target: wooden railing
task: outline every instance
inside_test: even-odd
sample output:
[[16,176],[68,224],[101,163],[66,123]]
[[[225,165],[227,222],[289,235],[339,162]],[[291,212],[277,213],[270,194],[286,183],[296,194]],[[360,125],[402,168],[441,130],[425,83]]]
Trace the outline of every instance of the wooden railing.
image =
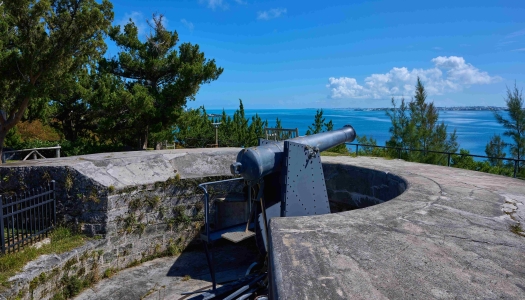
[[4,163],[8,160],[12,159],[16,153],[29,152],[22,160],[24,161],[28,159],[28,158],[32,156],[32,159],[36,159],[40,158],[43,159],[47,158],[43,156],[39,151],[44,150],[55,150],[55,157],[60,157],[60,154],[61,146],[57,145],[58,146],[50,147],[35,148],[29,149],[15,150],[2,152],[2,158],[1,156],[2,163]]

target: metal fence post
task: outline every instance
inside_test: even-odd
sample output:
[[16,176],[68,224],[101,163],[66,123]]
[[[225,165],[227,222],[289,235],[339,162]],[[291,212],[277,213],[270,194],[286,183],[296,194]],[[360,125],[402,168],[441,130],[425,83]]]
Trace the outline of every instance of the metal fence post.
[[356,144],[356,158],[358,155],[358,150],[359,144]]
[[447,166],[450,167],[451,153],[448,153],[448,157]]
[[401,158],[401,148],[398,148],[398,154],[400,160]]
[[518,161],[519,160],[514,160],[514,172],[513,177],[515,178],[517,177]]
[[56,157],[59,158],[60,158],[60,152],[61,148],[60,145],[57,144],[57,147],[60,147],[56,149]]
[[51,187],[53,191],[52,195],[53,199],[53,227],[57,226],[56,225],[56,204],[55,187],[55,180],[52,180],[51,183]]
[[0,196],[0,240],[1,244],[0,249],[1,247],[1,253],[4,254],[6,253],[5,244],[4,224],[3,209],[3,199],[1,195]]

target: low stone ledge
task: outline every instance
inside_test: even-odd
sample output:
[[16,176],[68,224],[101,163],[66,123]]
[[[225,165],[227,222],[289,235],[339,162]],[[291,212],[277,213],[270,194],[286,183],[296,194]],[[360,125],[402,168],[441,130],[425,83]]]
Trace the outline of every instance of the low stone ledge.
[[5,291],[0,294],[0,299],[49,299],[65,290],[68,284],[71,284],[70,280],[95,281],[102,277],[103,270],[100,267],[101,259],[100,255],[101,251],[100,249],[104,247],[105,241],[89,240],[82,246],[71,251],[60,254],[43,255],[25,265],[22,271],[9,279],[12,288]]
[[341,167],[368,169],[394,175],[405,180],[408,187],[406,191],[393,199],[374,206],[333,214],[308,217],[274,218],[270,221],[271,243],[271,291],[275,299],[460,299],[486,298],[525,299],[525,237],[520,235],[521,226],[525,212],[525,182],[517,179],[471,171],[402,161],[360,157],[323,157],[323,163]]
[[[230,178],[229,168],[240,149],[234,148],[214,149],[193,149],[100,154],[14,163],[0,165],[0,193],[25,190],[36,187],[52,179],[56,181],[57,216],[59,220],[76,226],[85,233],[100,239],[94,247],[91,243],[84,246],[90,249],[80,248],[67,255],[89,257],[91,264],[96,266],[96,271],[78,258],[68,260],[68,270],[63,270],[61,258],[52,256],[44,257],[27,265],[25,270],[12,280],[14,287],[5,293],[3,297],[17,297],[21,299],[49,299],[56,293],[56,289],[67,286],[67,280],[84,280],[101,277],[104,270],[116,271],[139,263],[166,252],[178,253],[196,240],[204,219],[202,192],[197,189],[198,183]],[[232,191],[242,192],[242,182],[221,184],[211,191],[211,201]],[[39,266],[46,266],[53,272],[52,280],[46,272]]]

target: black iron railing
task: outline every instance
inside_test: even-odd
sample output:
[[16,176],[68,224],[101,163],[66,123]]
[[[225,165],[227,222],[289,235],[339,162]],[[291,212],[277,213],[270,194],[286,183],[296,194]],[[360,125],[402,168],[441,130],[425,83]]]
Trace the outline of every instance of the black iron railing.
[[464,156],[468,156],[472,157],[490,159],[497,160],[501,160],[512,161],[514,168],[513,177],[516,178],[519,166],[519,164],[525,162],[525,160],[521,159],[494,157],[485,156],[470,154],[458,153],[437,151],[418,149],[403,148],[383,146],[363,144],[349,143],[345,144],[356,147],[356,156],[359,155],[359,147],[370,148],[377,148],[388,149],[397,151],[398,158],[401,158],[403,152],[416,152],[431,153],[442,154],[447,155],[447,166],[450,166],[451,160],[451,155]]
[[47,237],[49,231],[53,228],[56,223],[56,209],[55,186],[55,181],[51,181],[46,186],[29,190],[20,194],[7,197],[0,195],[0,244],[2,254],[18,251],[25,246],[40,240],[45,236]]

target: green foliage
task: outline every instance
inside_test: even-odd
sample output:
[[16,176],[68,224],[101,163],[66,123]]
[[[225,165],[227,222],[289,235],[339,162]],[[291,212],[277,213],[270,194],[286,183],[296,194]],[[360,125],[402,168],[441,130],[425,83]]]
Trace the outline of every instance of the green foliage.
[[[326,123],[323,117],[323,109],[318,109],[314,117],[314,121],[310,127],[309,125],[307,130],[306,135],[310,135],[333,130],[333,124],[332,120]],[[345,144],[339,145],[326,150],[326,152],[339,153],[337,154],[349,155],[349,152]]]
[[246,118],[243,104],[241,99],[239,99],[239,109],[234,112],[233,119],[223,111],[221,118],[221,124],[219,128],[219,140],[224,141],[222,146],[246,147],[255,146],[258,144],[258,139],[265,137],[264,132],[264,128],[268,126],[268,121],[263,121],[257,114],[251,118],[251,122]]
[[109,268],[105,270],[103,274],[103,278],[111,278],[113,275],[117,273],[117,270],[113,268]]
[[95,114],[93,113],[89,99],[94,93],[94,90],[97,90],[95,78],[96,74],[89,74],[87,66],[78,70],[69,77],[62,81],[60,86],[55,87],[51,92],[50,96],[51,100],[49,104],[49,116],[51,125],[61,133],[67,141],[74,143],[81,139],[87,139],[97,127],[94,121]]
[[137,224],[137,228],[136,230],[139,235],[142,235],[144,232],[147,225],[146,223],[139,223]]
[[513,168],[512,164],[503,165],[497,165],[493,166],[489,161],[475,161],[473,157],[468,155],[470,154],[468,150],[464,149],[460,149],[460,155],[451,155],[451,166],[458,168],[489,173],[508,176],[513,176]]
[[[176,139],[181,146],[189,148],[200,147],[204,147],[208,144],[214,144],[215,130],[211,123],[213,123],[209,119],[205,108],[202,106],[197,109],[193,109],[183,112],[178,121],[175,131],[175,135]],[[225,125],[221,124],[219,131],[222,131]],[[224,144],[220,138],[221,147]]]
[[74,296],[80,293],[81,290],[87,286],[83,280],[82,280],[77,276],[70,276],[64,275],[61,280],[61,284],[63,285],[62,293],[66,299],[72,298]]
[[[183,43],[178,47],[178,52],[175,48],[178,41],[178,35],[176,31],[170,32],[164,26],[164,19],[162,15],[153,15],[152,20],[148,21],[150,28],[150,33],[145,41],[139,41],[137,26],[131,21],[125,25],[122,32],[120,26],[115,26],[110,29],[109,36],[121,50],[116,57],[109,59],[103,59],[100,64],[102,70],[120,77],[125,80],[126,89],[134,100],[134,104],[121,107],[130,111],[124,115],[115,115],[115,119],[122,120],[129,118],[131,130],[129,139],[125,144],[136,144],[140,141],[143,149],[147,149],[148,139],[163,136],[175,125],[187,101],[193,100],[201,84],[208,83],[217,79],[222,74],[223,69],[216,66],[214,60],[207,60],[197,44]],[[140,110],[134,112],[135,103],[139,104]]]
[[[218,130],[219,147],[248,147],[258,145],[258,139],[265,137],[264,128],[268,126],[268,122],[261,119],[257,114],[250,119],[246,118],[242,100],[239,100],[239,109],[235,111],[233,118],[229,116],[223,111],[221,117],[213,120],[214,124],[220,122]],[[175,132],[176,141],[183,147],[205,147],[211,144],[215,144],[215,129],[212,124],[212,120],[209,119],[204,106],[200,108],[183,112],[176,127]]]
[[152,196],[150,197],[146,197],[146,203],[150,209],[154,209],[155,208],[160,204],[161,200],[160,196]]
[[496,134],[494,134],[491,138],[491,139],[487,144],[485,150],[486,155],[490,157],[495,157],[493,158],[489,158],[488,160],[491,165],[492,166],[496,166],[500,167],[504,165],[504,160],[496,158],[505,158],[506,154],[504,149],[507,145],[502,139],[500,135]]
[[509,226],[510,231],[518,235],[522,236],[524,235],[523,232],[524,232],[523,229],[522,229],[520,224],[518,223],[519,224],[514,224]]
[[137,225],[137,219],[136,219],[134,214],[131,213],[126,217],[121,220],[123,223],[123,225],[125,232],[129,233],[133,232],[135,225]]
[[166,249],[167,255],[173,256],[177,255],[181,253],[181,248],[176,244],[172,241],[170,241],[167,247],[167,251]]
[[443,155],[430,153],[426,151],[457,152],[458,145],[456,141],[456,131],[447,136],[447,127],[443,122],[437,123],[439,115],[433,103],[426,101],[426,92],[422,83],[418,77],[417,81],[415,94],[411,101],[407,103],[402,99],[399,107],[396,107],[396,101],[392,98],[393,108],[386,113],[390,117],[392,124],[390,130],[391,136],[385,145],[392,147],[406,149],[420,149],[425,151],[418,152],[403,151],[403,158],[413,161],[436,164],[444,164]]
[[476,170],[476,162],[475,162],[473,157],[472,156],[468,156],[468,154],[470,154],[468,150],[464,149],[460,149],[460,154],[458,155],[452,155],[451,158],[451,166],[464,169],[472,170]]
[[[385,156],[385,150],[381,149],[382,148],[372,147],[373,146],[377,146],[377,141],[371,137],[368,138],[366,135],[362,135],[364,136],[360,136],[356,137],[357,141],[360,145],[358,149],[359,152],[358,155],[370,156],[374,156],[378,157]],[[369,146],[361,146],[361,144],[364,145],[371,145]]]
[[110,2],[106,0],[100,2],[93,0],[54,0],[48,1],[26,0],[4,0],[2,4],[2,17],[0,23],[1,34],[0,43],[0,107],[6,111],[6,116],[0,115],[0,151],[8,131],[12,129],[24,117],[45,117],[48,98],[52,90],[72,76],[76,71],[101,55],[105,50],[104,36],[107,32],[113,17],[112,6]]
[[186,207],[182,205],[181,205],[174,207],[175,219],[175,224],[180,224],[189,225],[192,221],[192,220],[188,215],[186,212]]
[[[323,128],[326,127],[325,118],[323,118],[323,111],[322,109],[316,111],[316,115],[314,117],[314,123],[310,126],[308,126],[308,130],[306,131],[306,135],[310,135],[320,133],[324,131]],[[333,125],[332,125],[330,129],[331,130],[333,129]],[[330,120],[330,124],[332,124]]]
[[9,287],[11,283],[7,280],[18,272],[29,262],[44,254],[49,254],[53,253],[58,254],[71,250],[83,244],[85,238],[81,235],[72,233],[70,229],[63,227],[57,227],[50,233],[51,243],[43,245],[42,247],[38,249],[31,247],[26,248],[21,251],[0,256],[0,292],[3,287]]
[[[522,91],[518,89],[516,84],[513,89],[507,88],[507,96],[505,100],[509,113],[510,119],[505,119],[499,112],[495,112],[495,117],[498,123],[502,124],[505,129],[504,135],[510,137],[513,142],[510,147],[511,156],[516,159],[523,159],[525,156],[525,109],[522,95]],[[521,162],[520,166],[524,164]]]

